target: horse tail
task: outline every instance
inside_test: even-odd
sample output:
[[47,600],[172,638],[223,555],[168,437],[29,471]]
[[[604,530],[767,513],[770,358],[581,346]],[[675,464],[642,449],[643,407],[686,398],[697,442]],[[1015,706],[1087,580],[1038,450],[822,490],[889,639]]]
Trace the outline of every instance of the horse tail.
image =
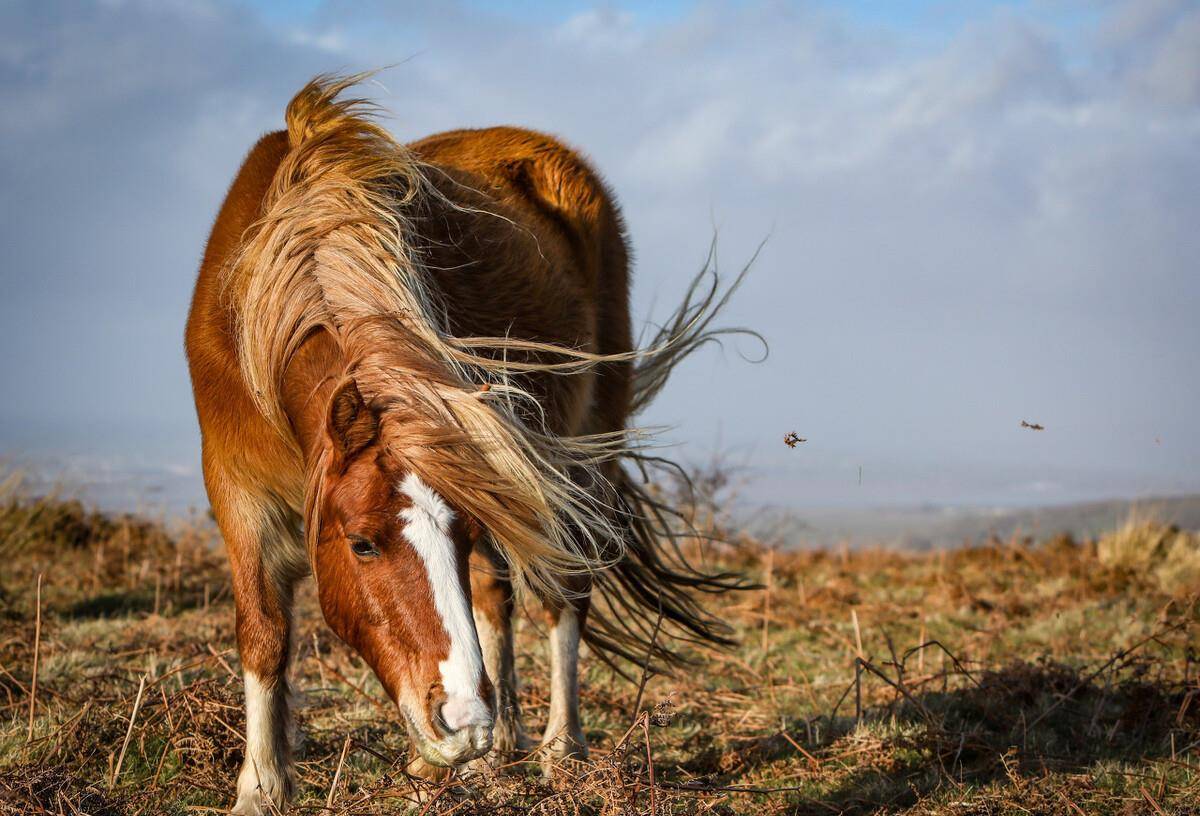
[[[718,593],[758,588],[737,572],[713,571],[695,564],[684,547],[714,540],[713,534],[698,530],[688,510],[696,507],[695,489],[683,468],[673,461],[631,449],[622,453],[623,464],[613,482],[617,526],[624,535],[624,555],[616,564],[595,576],[594,584],[600,603],[590,615],[584,637],[596,653],[623,674],[612,658],[623,658],[652,671],[678,667],[691,662],[670,642],[686,642],[728,647],[736,644],[731,626],[703,609],[696,593]],[[715,238],[705,263],[688,288],[682,303],[649,340],[638,344],[643,348],[633,372],[632,417],[641,413],[662,389],[677,366],[694,351],[710,342],[719,344],[726,335],[749,335],[765,345],[763,338],[751,329],[711,326],[749,271],[757,252],[728,286],[723,286],[715,264]],[[674,477],[684,493],[679,502],[671,502],[650,480],[651,472]]]

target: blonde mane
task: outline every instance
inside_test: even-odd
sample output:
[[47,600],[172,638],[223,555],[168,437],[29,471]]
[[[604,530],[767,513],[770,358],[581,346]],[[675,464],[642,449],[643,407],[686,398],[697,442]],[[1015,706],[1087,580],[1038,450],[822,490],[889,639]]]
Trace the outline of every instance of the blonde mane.
[[[564,437],[548,430],[539,400],[521,386],[523,374],[577,372],[600,363],[634,361],[632,415],[639,413],[662,387],[676,364],[697,348],[726,334],[758,334],[744,329],[709,327],[749,269],[748,263],[727,287],[720,286],[713,250],[677,309],[641,350],[608,355],[506,337],[456,337],[450,331],[446,311],[415,250],[410,215],[430,201],[458,209],[429,182],[418,159],[371,119],[378,109],[367,100],[337,97],[366,76],[317,77],[295,96],[286,111],[288,147],[265,196],[262,216],[243,236],[240,248],[224,271],[223,289],[236,318],[235,339],[241,372],[261,414],[299,455],[299,446],[282,404],[283,378],[290,362],[310,333],[325,329],[339,346],[360,393],[380,417],[385,450],[488,531],[517,587],[531,587],[544,597],[564,599],[563,576],[580,572],[595,573],[610,614],[594,607],[588,643],[615,655],[675,657],[654,639],[633,611],[650,605],[688,636],[724,643],[723,627],[689,597],[690,590],[719,591],[743,586],[737,576],[706,574],[691,567],[678,548],[679,540],[694,533],[680,514],[652,498],[620,464],[628,461],[643,473],[658,460],[641,452],[648,435],[631,429],[609,434]],[[309,477],[304,514],[310,537],[318,527],[321,465]]]
[[[506,338],[456,338],[449,333],[445,313],[412,248],[408,213],[421,196],[439,196],[410,152],[370,119],[375,106],[361,99],[336,98],[362,76],[345,78],[317,77],[294,97],[286,113],[289,146],[264,201],[262,218],[244,235],[241,249],[226,271],[226,290],[237,318],[236,342],[241,371],[261,413],[288,443],[298,448],[281,399],[284,373],[303,341],[316,329],[324,329],[338,342],[361,394],[381,416],[383,440],[388,450],[444,496],[487,528],[518,581],[555,596],[562,592],[556,575],[601,569],[621,558],[623,537],[612,527],[611,489],[599,465],[630,450],[629,433],[567,438],[550,433],[539,423],[537,401],[511,378],[520,372],[577,370],[613,358]],[[525,352],[511,361],[508,351]]]

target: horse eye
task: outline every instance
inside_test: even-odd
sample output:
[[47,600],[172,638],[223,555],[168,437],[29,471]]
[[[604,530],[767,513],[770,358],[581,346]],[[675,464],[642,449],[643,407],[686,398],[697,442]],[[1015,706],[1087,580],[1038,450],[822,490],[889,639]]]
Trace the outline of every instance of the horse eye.
[[368,558],[378,556],[380,553],[373,543],[365,537],[354,535],[349,536],[352,551],[355,555],[361,558]]

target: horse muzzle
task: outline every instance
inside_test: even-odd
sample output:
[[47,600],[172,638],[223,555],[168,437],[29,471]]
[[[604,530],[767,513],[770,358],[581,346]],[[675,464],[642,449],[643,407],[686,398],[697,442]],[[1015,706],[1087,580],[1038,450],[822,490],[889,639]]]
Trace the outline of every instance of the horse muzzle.
[[493,741],[493,724],[491,720],[465,726],[439,739],[431,740],[414,731],[413,740],[421,756],[430,764],[443,767],[456,767],[485,754],[491,749]]
[[421,756],[432,765],[443,767],[455,767],[485,754],[492,748],[494,719],[490,709],[481,698],[450,699],[436,693],[429,702],[426,716],[421,719],[428,726],[424,728],[402,708],[411,738]]

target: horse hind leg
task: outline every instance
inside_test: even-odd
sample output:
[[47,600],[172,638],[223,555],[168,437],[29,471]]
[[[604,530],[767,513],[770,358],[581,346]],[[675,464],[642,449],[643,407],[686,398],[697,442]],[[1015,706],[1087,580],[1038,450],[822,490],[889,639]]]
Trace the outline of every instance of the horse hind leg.
[[580,593],[567,605],[545,607],[547,623],[550,627],[549,643],[551,678],[549,715],[541,746],[543,775],[550,775],[555,765],[563,759],[586,759],[587,745],[581,724],[579,708],[579,649],[589,604],[586,593]]

